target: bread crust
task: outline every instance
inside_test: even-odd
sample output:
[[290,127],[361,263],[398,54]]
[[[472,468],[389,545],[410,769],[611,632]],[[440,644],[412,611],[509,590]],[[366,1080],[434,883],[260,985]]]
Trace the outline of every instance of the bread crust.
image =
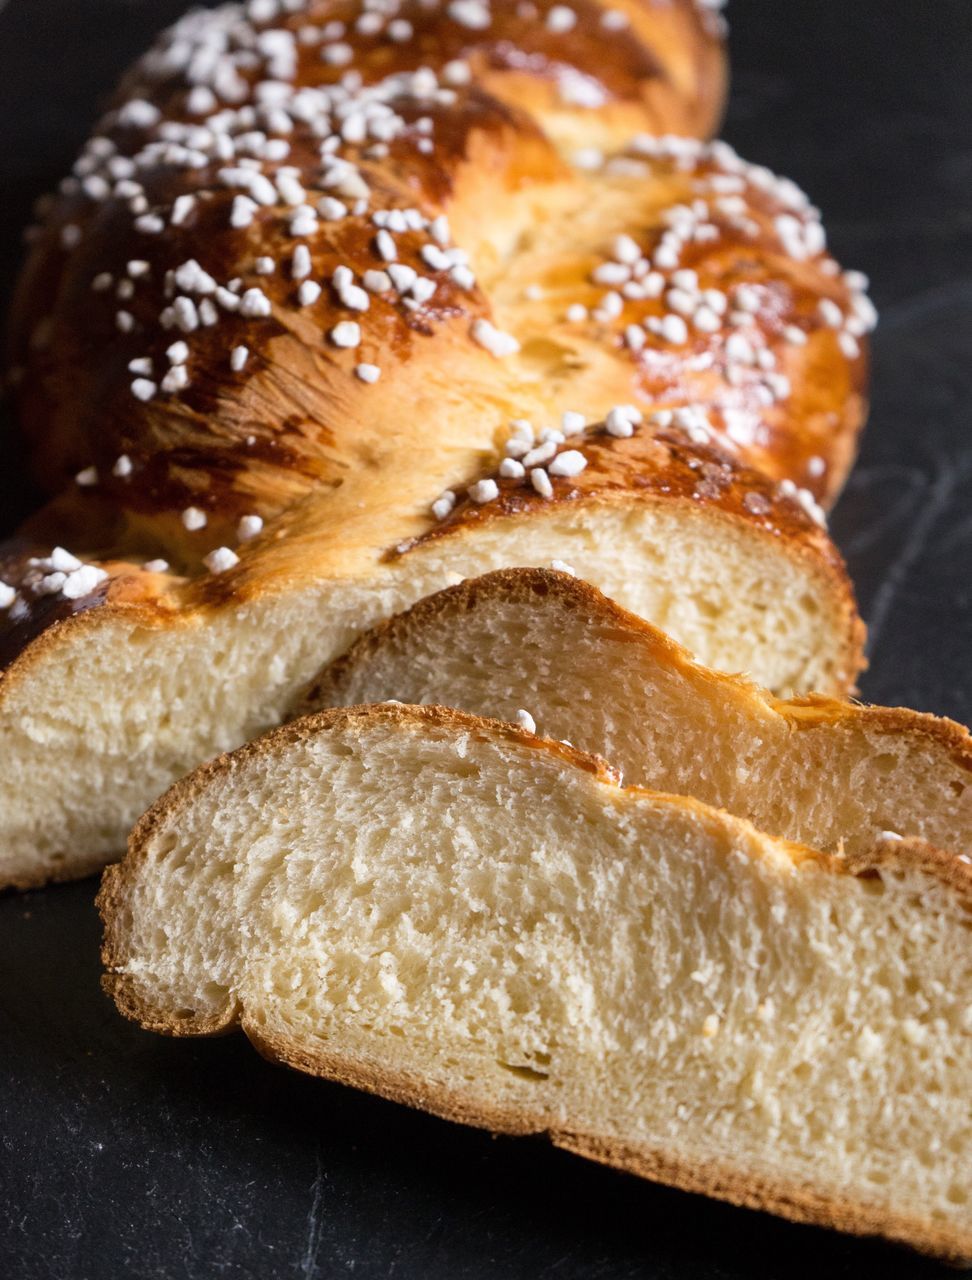
[[[330,401],[358,394],[364,411],[349,436],[366,427],[372,395],[340,373],[332,394],[303,400],[280,385],[279,366],[289,367],[294,380],[328,373],[308,360],[304,347],[319,345],[319,335],[280,308],[266,335],[249,327],[254,357],[238,376],[226,376],[226,341],[215,329],[192,332],[193,362],[205,364],[207,388],[141,405],[129,394],[131,376],[107,346],[131,345],[133,354],[173,341],[134,297],[139,339],[119,337],[110,308],[103,328],[89,285],[95,271],[123,272],[130,259],[173,269],[186,260],[242,269],[245,262],[226,223],[233,190],[217,188],[190,221],[147,238],[125,205],[95,200],[76,182],[46,211],[15,298],[10,325],[10,364],[22,371],[14,389],[38,480],[48,492],[59,493],[81,467],[99,463],[109,502],[137,519],[201,501],[213,517],[243,515],[255,493],[264,509],[335,473],[324,437],[343,433]],[[424,103],[421,113],[436,120],[436,146],[429,153],[393,150],[384,163],[363,162],[389,204],[420,202],[459,219],[466,201],[515,197],[524,187],[558,186],[571,175],[537,123],[555,124],[559,114],[553,66],[563,66],[600,83],[605,97],[598,109],[565,110],[615,145],[638,131],[705,138],[721,118],[725,94],[725,56],[721,41],[693,0],[659,6],[639,0],[616,6],[578,0],[580,21],[566,34],[516,16],[514,5],[497,5],[488,29],[479,33],[406,0],[401,11],[414,28],[411,42],[358,38],[351,42],[354,69],[368,85],[424,66],[438,73],[459,57],[468,60],[473,87],[451,104]],[[187,20],[130,70],[97,132],[126,156],[157,133],[117,115],[131,101],[148,104],[168,122],[193,117],[178,80],[161,55],[181,39],[207,46],[205,25]],[[339,261],[356,262],[374,237],[368,220],[351,216],[317,233]],[[159,208],[200,187],[192,172],[162,163],[149,169],[145,183]],[[332,0],[317,0],[297,14],[243,26],[249,40],[267,31],[288,36],[336,13]],[[406,359],[429,325],[385,313],[379,347],[391,358]],[[293,86],[307,89],[338,80],[316,45],[299,49]],[[320,165],[318,138],[295,132],[287,160],[307,182]],[[438,324],[451,313],[488,314],[481,293],[466,301],[443,281],[432,319]],[[111,476],[111,463],[125,450],[146,455],[153,472],[136,484]],[[285,246],[269,227],[252,237],[251,253],[275,254]],[[627,13],[628,26],[605,37],[598,22],[608,6]],[[62,227],[80,227],[83,243],[64,247]],[[258,79],[247,74],[243,102],[255,102]],[[44,342],[31,341],[40,322],[53,325]],[[208,23],[216,36],[232,25],[218,17]],[[359,5],[342,5],[352,25]],[[256,427],[256,445],[239,447]],[[332,320],[345,314],[331,303]]]
[[[500,1109],[478,1090],[453,1090],[413,1074],[388,1071],[351,1054],[316,1048],[312,1051],[277,1030],[258,1023],[234,996],[215,1014],[179,1016],[154,1004],[132,975],[118,972],[127,960],[124,917],[127,894],[151,848],[153,837],[190,805],[214,781],[231,773],[245,762],[286,750],[291,745],[331,731],[364,731],[378,723],[401,726],[417,733],[440,729],[505,740],[581,768],[603,783],[618,787],[618,777],[603,760],[561,743],[535,737],[513,726],[441,707],[384,705],[330,709],[299,719],[208,763],[172,787],[140,821],[132,833],[126,860],[105,870],[97,903],[105,928],[102,952],[104,989],[124,1015],[150,1030],[173,1036],[212,1036],[241,1028],[260,1053],[273,1062],[420,1109],[447,1120],[514,1135],[543,1134],[556,1146],[596,1161],[678,1189],[710,1195],[749,1208],[768,1211],[794,1221],[819,1225],[862,1236],[881,1236],[958,1266],[972,1265],[972,1234],[918,1216],[893,1215],[883,1208],[819,1194],[809,1187],[783,1184],[752,1171],[744,1174],[717,1161],[687,1162],[657,1150],[559,1126],[550,1117],[518,1109]],[[972,907],[972,865],[918,840],[888,841],[852,861],[779,840],[773,844],[798,862],[810,859],[832,875],[867,876],[877,867],[926,873],[946,884]],[[707,817],[713,812],[688,797],[665,797],[666,802]],[[721,813],[718,818],[745,833],[754,830],[745,821]],[[631,797],[654,795],[642,788],[626,788]]]

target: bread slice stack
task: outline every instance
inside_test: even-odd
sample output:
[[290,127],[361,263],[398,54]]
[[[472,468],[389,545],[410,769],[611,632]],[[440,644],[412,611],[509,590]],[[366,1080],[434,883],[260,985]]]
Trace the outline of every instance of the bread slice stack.
[[[380,706],[334,710],[303,718],[200,769],[171,790],[135,828],[125,862],[107,870],[99,902],[106,921],[106,986],[124,1012],[149,1028],[175,1035],[213,1034],[239,1025],[263,1054],[307,1072],[355,1085],[451,1119],[512,1133],[546,1133],[557,1146],[644,1176],[802,1220],[887,1236],[954,1262],[972,1259],[972,865],[918,840],[885,840],[841,858],[761,834],[749,823],[693,800],[627,787],[597,758],[506,724],[439,708]],[[743,701],[743,687],[727,682],[725,696]]]

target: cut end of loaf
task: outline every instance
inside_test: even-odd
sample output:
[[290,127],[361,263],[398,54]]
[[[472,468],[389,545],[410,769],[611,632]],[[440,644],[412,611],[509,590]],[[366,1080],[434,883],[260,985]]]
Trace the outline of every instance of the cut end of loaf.
[[0,736],[6,765],[0,780],[0,884],[35,884],[88,872],[118,856],[133,821],[166,787],[197,764],[279,723],[300,687],[372,624],[457,580],[519,563],[544,565],[561,558],[629,610],[662,624],[711,666],[749,670],[775,689],[846,691],[859,667],[860,625],[844,573],[827,559],[731,517],[716,504],[681,509],[675,502],[597,497],[554,504],[526,521],[513,516],[455,530],[385,564],[361,532],[367,550],[329,543],[319,557],[301,535],[305,556],[276,543],[250,568],[240,595],[159,615],[127,602],[92,609],[43,634],[0,679]]
[[655,1178],[796,1218],[896,1239],[954,1261],[972,1255],[972,1209],[966,1175],[971,1139],[972,1034],[969,871],[953,857],[887,841],[878,856],[854,865],[761,835],[747,824],[693,801],[620,787],[595,759],[505,725],[442,709],[384,706],[331,711],[296,722],[202,769],[175,787],[138,825],[125,863],[108,873],[101,896],[110,989],[127,1015],[169,1034],[210,1034],[238,1022],[263,1052],[302,1070],[366,1088],[456,1120],[516,1132],[545,1131],[560,1145]]

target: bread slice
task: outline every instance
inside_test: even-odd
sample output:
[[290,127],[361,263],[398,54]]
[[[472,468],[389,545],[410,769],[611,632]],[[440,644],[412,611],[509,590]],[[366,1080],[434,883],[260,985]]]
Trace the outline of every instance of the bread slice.
[[137,825],[124,863],[106,872],[99,901],[106,924],[106,986],[122,1011],[148,1028],[174,1035],[213,1034],[239,1025],[264,1054],[301,1070],[361,1087],[448,1118],[511,1133],[541,1132],[562,1147],[659,1181],[857,1233],[884,1235],[953,1261],[972,1258],[972,1005],[972,866],[919,842],[885,842],[877,852],[846,861],[762,835],[747,823],[691,800],[624,788],[598,759],[502,724],[443,709],[382,706],[332,711],[302,719],[204,767],[174,787]]
[[869,849],[884,832],[920,837],[960,854],[972,853],[972,736],[955,722],[907,710],[869,707],[818,697],[783,702],[745,680],[706,669],[661,631],[618,606],[590,585],[561,572],[523,568],[492,573],[441,591],[368,632],[305,688],[292,713],[299,716],[326,707],[396,700],[449,706],[514,722],[526,710],[540,733],[605,757],[621,769],[627,782],[694,797],[748,819],[763,830],[828,851]]

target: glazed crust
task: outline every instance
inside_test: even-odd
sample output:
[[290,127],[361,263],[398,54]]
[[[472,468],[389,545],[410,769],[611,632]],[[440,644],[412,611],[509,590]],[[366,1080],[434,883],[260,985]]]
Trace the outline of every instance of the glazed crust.
[[[265,1057],[301,1071],[412,1106],[448,1120],[510,1134],[544,1134],[557,1146],[597,1161],[679,1189],[713,1195],[736,1204],[859,1235],[880,1235],[959,1266],[972,1262],[972,1241],[967,1234],[920,1216],[892,1217],[883,1209],[822,1196],[809,1187],[785,1185],[712,1162],[691,1165],[662,1152],[625,1144],[604,1136],[561,1129],[548,1117],[519,1110],[500,1110],[479,1090],[450,1091],[425,1078],[384,1071],[347,1053],[307,1048],[257,1021],[235,999],[208,1017],[158,1006],[131,975],[117,972],[128,960],[125,926],[126,900],[158,831],[175,821],[210,784],[248,760],[285,751],[290,744],[341,728],[364,730],[378,722],[398,724],[420,734],[439,727],[512,740],[529,750],[549,754],[614,786],[619,780],[604,761],[561,743],[535,737],[512,726],[445,708],[385,705],[333,709],[302,718],[205,765],[170,789],[141,820],[131,835],[126,860],[105,870],[97,903],[105,928],[102,956],[105,971],[103,986],[123,1014],[149,1030],[172,1036],[212,1036],[240,1028]],[[782,841],[773,843],[798,862],[809,858],[834,875],[869,876],[878,867],[926,873],[943,882],[972,906],[972,865],[916,839],[883,843],[853,862]],[[667,802],[703,815],[709,811],[688,797],[666,797]],[[751,831],[747,823],[721,814],[725,821]],[[652,794],[640,788],[625,789],[633,797]]]
[[[287,576],[311,581],[339,563],[350,511],[370,510],[369,545],[386,553],[437,528],[430,508],[443,489],[460,491],[496,470],[512,416],[552,425],[569,409],[596,425],[613,405],[631,402],[747,471],[757,471],[787,535],[786,506],[832,500],[846,475],[865,408],[867,303],[853,274],[843,276],[826,251],[817,213],[793,185],[683,135],[707,135],[721,116],[725,78],[720,23],[711,4],[578,1],[566,25],[545,0],[528,21],[512,5],[435,7],[403,0],[397,24],[366,29],[352,0],[316,0],[296,14],[232,11],[190,16],[131,70],[59,196],[45,206],[12,313],[10,366],[21,419],[50,502],[0,554],[0,576],[19,596],[0,618],[0,664],[71,615],[135,603],[162,626],[213,603],[235,603]],[[333,280],[340,267],[360,285],[389,264],[377,250],[376,210],[414,213],[413,225],[394,231],[396,265],[425,279],[435,294],[422,300],[397,286],[373,291],[364,315]],[[595,432],[586,479],[574,486],[638,499],[662,468],[637,469],[627,442]],[[43,595],[29,565],[61,543],[109,577],[92,592]],[[521,352],[504,358],[472,336],[483,321],[517,337]],[[642,253],[626,286],[612,287],[617,241]],[[207,574],[203,555],[225,545],[241,558],[238,573]],[[336,325],[359,323],[359,347],[335,346]],[[812,537],[822,571],[841,576],[831,548]],[[241,542],[241,517],[262,526],[260,536]],[[300,280],[320,287],[314,303],[298,300]],[[360,112],[392,126],[346,124]],[[381,371],[378,384],[355,375],[359,365]],[[234,221],[241,198],[254,206],[238,226]],[[185,512],[201,512],[205,525],[186,528]],[[733,512],[761,528],[763,512]],[[294,230],[295,207],[313,227]],[[344,214],[317,211],[336,198]]]
[[[84,466],[98,465],[112,506],[143,514],[176,509],[201,497],[210,512],[258,498],[262,510],[332,478],[361,424],[344,423],[348,395],[368,396],[365,388],[328,387],[332,378],[347,379],[347,359],[327,370],[328,352],[315,352],[329,317],[343,318],[329,290],[314,315],[292,314],[294,286],[282,272],[265,278],[252,269],[256,258],[290,256],[295,240],[281,218],[261,214],[249,228],[233,229],[229,214],[240,190],[219,180],[228,162],[216,154],[206,167],[161,143],[167,126],[181,127],[188,145],[210,117],[192,106],[193,63],[177,74],[170,51],[182,40],[206,53],[226,24],[214,20],[179,27],[130,71],[78,167],[55,202],[45,207],[11,316],[11,356],[24,431],[34,448],[39,483],[58,494]],[[558,193],[577,178],[542,129],[564,115],[616,145],[638,131],[706,137],[722,114],[725,63],[719,40],[692,0],[659,7],[639,0],[618,7],[630,19],[621,31],[601,29],[605,5],[579,0],[571,31],[551,31],[540,21],[518,17],[513,5],[499,5],[484,31],[410,0],[399,7],[413,34],[405,42],[353,30],[360,4],[320,0],[268,23],[242,19],[233,69],[241,88],[228,98],[242,111],[260,99],[261,78],[280,70],[267,53],[251,67],[240,59],[262,38],[323,28],[324,19],[349,26],[351,61],[331,67],[321,60],[329,42],[298,43],[288,82],[295,92],[336,85],[349,65],[367,87],[426,68],[437,74],[460,58],[469,78],[448,89],[449,102],[395,81],[388,95],[407,130],[387,142],[388,155],[349,140],[344,147],[374,190],[373,208],[417,206],[432,217],[444,211],[468,232],[484,195],[493,203],[534,188]],[[179,331],[158,324],[167,272],[197,259],[214,278],[262,284],[276,306],[268,324],[254,325],[236,313],[192,331],[192,385],[143,406],[131,396],[129,359],[149,356],[158,364]],[[441,272],[434,304],[417,314],[379,296],[369,317],[371,345],[397,362],[408,360],[412,346],[459,311],[467,319],[489,311],[479,289],[468,298]],[[319,226],[310,239],[314,280],[326,279],[337,264],[374,267],[372,220],[355,213]],[[152,208],[169,210],[180,196],[197,198],[192,213],[148,234],[138,224],[140,204],[94,195],[136,156],[138,184]],[[297,114],[287,132],[286,170],[298,175],[312,204],[330,187],[321,184],[318,121]],[[556,93],[558,69],[595,83],[601,99],[596,109],[571,106]],[[94,277],[137,281],[129,297],[91,290]],[[238,374],[227,367],[226,355],[236,340],[248,342],[252,358]],[[137,465],[138,482],[111,476],[111,465],[126,449]],[[419,120],[432,123],[430,151],[417,150],[413,128]],[[119,309],[132,316],[133,329],[118,331]],[[126,268],[131,261],[151,265],[133,278]],[[281,161],[263,160],[272,176]],[[99,167],[106,145],[113,156]]]

